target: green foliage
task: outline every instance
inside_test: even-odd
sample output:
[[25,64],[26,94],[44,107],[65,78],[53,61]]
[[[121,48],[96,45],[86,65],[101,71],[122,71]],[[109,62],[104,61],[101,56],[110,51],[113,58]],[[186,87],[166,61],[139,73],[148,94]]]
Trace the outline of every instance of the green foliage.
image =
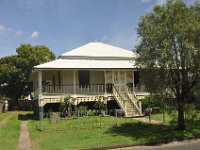
[[63,117],[67,117],[65,116],[71,117],[72,109],[72,105],[70,101],[71,97],[69,96],[65,96],[63,100],[64,100],[64,101],[60,103],[60,108],[59,109],[62,114]]
[[200,120],[200,113],[197,109],[196,111],[194,104],[186,104],[185,107],[185,116],[186,120]]
[[78,109],[80,114],[82,115],[86,115],[87,113],[87,107],[85,106],[79,106]]
[[50,61],[55,59],[55,56],[52,51],[49,50],[49,48],[43,45],[39,45],[33,46],[29,44],[22,44],[21,46],[16,49],[16,51],[18,54],[18,58],[20,62],[20,67],[22,72],[24,72],[26,80],[28,80],[30,74],[33,66],[35,66],[42,63]]
[[146,96],[142,101],[143,110],[144,109],[150,107],[151,108],[155,107],[159,107],[160,106],[159,101],[160,100],[156,99],[158,98],[152,95],[148,95],[150,96]]
[[22,96],[25,95],[25,96],[29,94],[31,90],[31,85],[29,81],[29,77],[32,70],[33,66],[55,59],[55,55],[50,51],[48,47],[42,45],[34,46],[33,46],[29,44],[23,44],[16,49],[17,55],[14,55],[6,57],[0,58],[0,87],[0,93],[5,95],[11,98],[12,99],[18,99]]
[[177,107],[179,112],[178,123],[179,121],[178,127],[181,131],[185,129],[183,113],[184,113],[184,106],[190,99],[190,98],[194,93],[194,91],[200,82],[200,66],[199,62],[200,58],[200,43],[199,45],[200,37],[200,3],[198,2],[191,5],[188,5],[181,0],[169,0],[165,5],[159,6],[155,6],[151,12],[142,17],[141,17],[137,31],[140,39],[140,43],[136,46],[136,50],[139,56],[136,61],[136,64],[140,67],[142,71],[146,72],[146,80],[147,86],[150,92],[160,93],[160,95],[166,99],[170,97],[175,97],[177,103]]
[[87,112],[87,115],[90,116],[95,116],[95,112],[97,111],[89,109]]
[[103,101],[99,100],[95,102],[94,107],[96,110],[105,110],[106,106]]

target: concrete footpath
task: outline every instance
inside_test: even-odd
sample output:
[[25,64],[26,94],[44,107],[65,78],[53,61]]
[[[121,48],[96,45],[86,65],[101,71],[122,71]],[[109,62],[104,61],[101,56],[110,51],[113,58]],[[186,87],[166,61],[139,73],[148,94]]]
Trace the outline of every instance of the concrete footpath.
[[153,146],[135,146],[131,147],[119,148],[113,150],[199,150],[200,148],[200,139],[195,139],[197,140],[186,140],[178,142],[173,142],[166,144],[157,145]]
[[31,146],[29,135],[27,124],[27,121],[21,121],[21,128],[19,142],[17,148],[17,150],[31,150],[32,149]]

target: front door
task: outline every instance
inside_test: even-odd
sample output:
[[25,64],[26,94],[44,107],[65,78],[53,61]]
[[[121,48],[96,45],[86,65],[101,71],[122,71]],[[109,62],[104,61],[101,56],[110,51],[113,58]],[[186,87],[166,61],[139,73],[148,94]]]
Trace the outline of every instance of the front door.
[[123,92],[124,91],[124,87],[126,83],[126,78],[125,80],[126,76],[125,78],[125,72],[123,71],[114,71],[113,74],[113,78],[114,82],[113,80],[115,86],[116,86],[119,92]]
[[90,72],[89,71],[81,70],[78,72],[79,82],[79,86],[85,88],[87,88],[90,84]]

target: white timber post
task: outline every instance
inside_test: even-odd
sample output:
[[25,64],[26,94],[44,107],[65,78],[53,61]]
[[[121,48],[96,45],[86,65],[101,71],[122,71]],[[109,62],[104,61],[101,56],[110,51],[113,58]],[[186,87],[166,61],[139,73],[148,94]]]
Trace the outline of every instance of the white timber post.
[[42,71],[39,71],[38,74],[38,101],[39,105],[38,103],[39,107],[39,113],[40,125],[40,129],[43,130],[43,105],[41,97],[42,95]]
[[135,89],[134,78],[134,71],[132,72],[132,76],[133,80],[132,78],[133,84],[133,90],[132,88],[133,92],[134,93],[135,93]]
[[114,89],[114,84],[115,86],[114,81],[114,71],[112,71],[112,93]]
[[127,83],[127,73],[128,72],[124,71],[124,78],[125,86],[124,84],[125,88],[124,86],[124,91],[126,91]]
[[106,71],[104,71],[104,82],[105,80],[104,85],[104,94],[106,97],[107,92],[106,87],[107,82],[106,84],[107,77],[106,79]]
[[112,71],[112,82],[114,85],[114,71]]
[[124,75],[125,85],[127,84],[127,73],[128,72],[124,71]]
[[42,71],[39,71],[38,74],[38,89],[39,99],[41,97],[42,91]]
[[138,103],[140,111],[140,115],[142,115],[142,105],[141,101],[138,101]]
[[73,70],[73,87],[74,95],[76,95],[76,70]]

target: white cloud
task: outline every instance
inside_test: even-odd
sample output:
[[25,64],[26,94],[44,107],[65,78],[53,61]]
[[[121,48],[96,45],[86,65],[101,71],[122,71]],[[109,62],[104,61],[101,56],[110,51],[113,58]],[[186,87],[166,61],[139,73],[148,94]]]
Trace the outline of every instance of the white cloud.
[[12,29],[4,26],[2,25],[0,25],[0,34],[3,35],[4,35],[12,31]]
[[139,0],[143,3],[145,3],[151,1],[149,0]]
[[40,34],[39,32],[35,31],[33,33],[32,31],[31,38],[38,38]]
[[0,35],[5,36],[6,35],[19,37],[23,35],[23,32],[20,30],[16,30],[9,27],[3,26],[5,25],[0,25]]
[[16,31],[15,34],[18,38],[19,37],[23,35],[23,32],[19,30],[20,31]]

